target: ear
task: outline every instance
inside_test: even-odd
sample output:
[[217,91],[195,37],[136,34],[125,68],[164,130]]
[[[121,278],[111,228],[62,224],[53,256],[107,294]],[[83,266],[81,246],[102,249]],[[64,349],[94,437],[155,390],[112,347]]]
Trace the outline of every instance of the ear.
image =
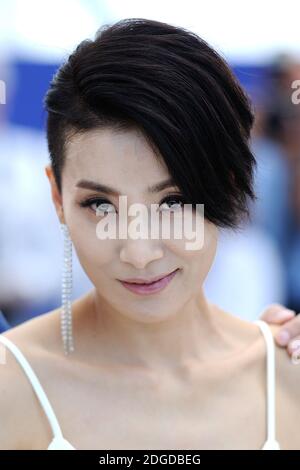
[[48,179],[50,183],[52,199],[55,206],[55,207],[60,223],[65,223],[64,218],[62,202],[62,197],[58,189],[51,164],[48,164],[45,168],[45,172]]

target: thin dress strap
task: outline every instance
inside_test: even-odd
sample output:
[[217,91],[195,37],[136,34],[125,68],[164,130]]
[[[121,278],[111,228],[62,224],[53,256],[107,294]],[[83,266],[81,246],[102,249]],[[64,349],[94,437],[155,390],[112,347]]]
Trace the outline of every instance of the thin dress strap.
[[0,343],[2,342],[11,352],[15,357],[20,364],[28,378],[40,402],[49,421],[51,428],[53,432],[54,438],[63,438],[62,432],[59,424],[52,407],[41,385],[39,380],[36,375],[29,363],[23,354],[15,344],[10,340],[2,335],[0,335]]
[[276,410],[275,389],[276,385],[275,378],[275,347],[274,342],[273,335],[269,326],[265,321],[261,320],[257,320],[253,322],[259,326],[264,336],[266,343],[267,355],[266,353],[267,376],[267,438],[262,449],[265,450],[280,450],[280,446],[276,438]]

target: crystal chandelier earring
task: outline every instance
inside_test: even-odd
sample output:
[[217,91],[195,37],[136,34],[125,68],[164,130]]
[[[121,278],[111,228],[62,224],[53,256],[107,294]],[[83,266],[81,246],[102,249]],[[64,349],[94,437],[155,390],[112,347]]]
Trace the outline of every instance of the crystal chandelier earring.
[[61,228],[63,232],[64,240],[63,266],[62,277],[62,295],[61,318],[61,332],[65,354],[67,355],[75,350],[74,349],[72,327],[72,307],[71,303],[72,283],[72,241],[71,241],[67,225],[61,222]]

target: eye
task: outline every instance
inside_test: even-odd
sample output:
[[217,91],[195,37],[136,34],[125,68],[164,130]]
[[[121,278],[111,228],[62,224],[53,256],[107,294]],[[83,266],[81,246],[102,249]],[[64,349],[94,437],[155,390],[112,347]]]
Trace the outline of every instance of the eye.
[[184,202],[183,196],[181,195],[170,195],[163,199],[161,206],[163,206],[163,210],[168,210],[170,209],[169,205],[170,205],[174,206],[171,208],[174,210],[181,210],[183,206]]
[[80,205],[82,207],[87,207],[91,209],[95,214],[96,215],[105,215],[105,213],[109,213],[116,212],[114,207],[112,203],[110,203],[107,199],[101,198],[94,198],[81,202]]
[[[86,200],[79,203],[80,206],[85,208],[87,207],[91,209],[96,215],[105,215],[105,213],[111,213],[116,212],[114,205],[104,198],[93,198]],[[177,210],[181,210],[183,206],[184,202],[183,195],[170,195],[164,198],[159,206],[164,210],[168,210],[172,209],[172,211]]]

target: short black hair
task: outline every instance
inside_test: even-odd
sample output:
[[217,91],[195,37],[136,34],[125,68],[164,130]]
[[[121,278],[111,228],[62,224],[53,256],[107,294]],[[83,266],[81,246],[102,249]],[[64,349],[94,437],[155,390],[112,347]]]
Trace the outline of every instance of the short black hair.
[[82,41],[54,75],[45,98],[47,117],[47,140],[51,163],[59,191],[61,191],[61,178],[67,141],[72,135],[94,129],[108,127],[119,130],[134,128],[141,130],[183,194],[186,203],[204,204],[204,217],[219,227],[239,229],[239,222],[251,217],[247,199],[255,200],[253,175],[256,162],[249,145],[250,133],[254,119],[251,102],[227,63],[207,42],[191,31],[162,22],[140,18],[127,18],[112,24],[106,24],[97,31],[95,38]]

